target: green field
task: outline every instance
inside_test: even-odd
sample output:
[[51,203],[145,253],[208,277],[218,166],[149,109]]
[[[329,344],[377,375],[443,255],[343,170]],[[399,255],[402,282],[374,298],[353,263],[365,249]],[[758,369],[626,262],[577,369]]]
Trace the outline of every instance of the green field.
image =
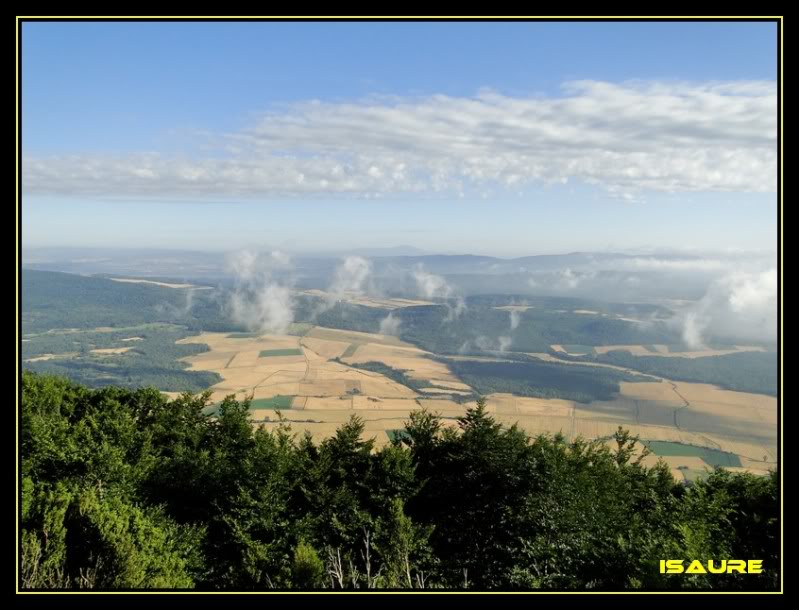
[[404,438],[408,438],[406,431],[403,429],[388,429],[385,431],[390,441],[400,440]]
[[[270,409],[279,410],[286,410],[291,409],[291,403],[294,396],[288,395],[278,395],[273,397],[256,399],[251,400],[249,407],[250,410]],[[218,414],[221,403],[215,403],[206,407],[203,411],[204,414],[214,416]]]
[[681,469],[686,481],[690,483],[695,483],[707,477],[708,473],[706,470],[690,469]]
[[302,350],[297,348],[289,348],[285,349],[265,350],[260,351],[259,356],[260,357],[286,356],[301,355],[303,354]]
[[702,458],[709,466],[716,467],[741,467],[740,457],[731,453],[718,450],[673,442],[661,441],[642,441],[654,454],[662,457],[673,456],[694,456]]
[[287,334],[295,336],[305,336],[310,330],[314,328],[314,324],[308,323],[291,323],[287,331]]
[[343,353],[340,358],[344,358],[353,356],[358,348],[360,347],[361,343],[351,343]]
[[250,410],[259,409],[278,409],[283,410],[290,409],[293,396],[287,395],[279,395],[269,398],[253,399],[250,404]]
[[[455,376],[475,390],[478,394],[486,395],[498,392],[526,396],[546,398],[559,398],[587,403],[597,400],[613,400],[619,389],[619,382],[643,382],[652,380],[643,376],[630,374],[611,369],[570,364],[563,364],[532,359],[528,361],[467,361],[439,358],[437,360],[446,364]],[[376,372],[384,372],[372,368]]]

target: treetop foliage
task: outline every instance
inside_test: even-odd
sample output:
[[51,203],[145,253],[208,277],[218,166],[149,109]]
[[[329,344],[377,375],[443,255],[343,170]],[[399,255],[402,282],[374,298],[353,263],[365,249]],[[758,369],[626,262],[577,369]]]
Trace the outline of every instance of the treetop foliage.
[[[502,426],[487,413],[482,399],[454,423],[423,410],[411,414],[402,433],[380,449],[364,433],[364,422],[356,416],[323,442],[295,432],[284,420],[271,430],[250,424],[247,401],[225,400],[214,417],[202,413],[210,401],[208,393],[169,400],[154,389],[86,388],[61,378],[25,372],[22,381],[21,447],[22,529],[20,585],[25,588],[193,588],[210,590],[420,588],[608,590],[631,589],[725,589],[770,590],[779,587],[778,476],[762,477],[719,470],[689,488],[676,483],[664,463],[648,469],[641,463],[638,439],[619,429],[614,450],[604,442],[542,435],[532,438],[518,428]],[[659,559],[675,559],[764,559],[762,575],[661,575]]]

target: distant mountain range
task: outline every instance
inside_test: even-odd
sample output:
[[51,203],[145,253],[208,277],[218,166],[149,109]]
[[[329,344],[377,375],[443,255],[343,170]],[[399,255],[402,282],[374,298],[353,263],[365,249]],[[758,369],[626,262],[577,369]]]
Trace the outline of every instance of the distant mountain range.
[[[510,258],[465,254],[431,254],[410,246],[399,246],[384,248],[363,248],[337,252],[294,255],[295,266],[303,269],[325,271],[336,265],[341,258],[352,255],[371,258],[376,272],[388,268],[414,268],[421,265],[430,272],[443,274],[456,273],[498,274],[554,271],[566,269],[576,270],[609,266],[627,259],[690,260],[700,258],[683,254],[634,255],[618,253],[576,252],[561,254],[547,254]],[[226,253],[179,250],[153,249],[72,248],[29,248],[22,251],[22,263],[25,268],[85,274],[125,274],[143,277],[204,278],[221,278],[227,276]]]

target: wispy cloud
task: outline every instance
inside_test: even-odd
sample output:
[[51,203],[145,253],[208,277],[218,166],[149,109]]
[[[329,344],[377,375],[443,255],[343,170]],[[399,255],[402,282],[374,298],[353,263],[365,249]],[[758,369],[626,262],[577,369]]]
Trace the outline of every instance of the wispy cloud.
[[442,276],[425,271],[421,263],[413,272],[413,276],[416,282],[418,291],[420,295],[428,299],[437,298],[449,298],[453,293],[452,289]]
[[316,301],[311,312],[311,319],[316,320],[318,316],[334,307],[340,301],[348,296],[364,294],[372,291],[370,279],[372,272],[372,265],[368,259],[358,256],[348,256],[341,261],[334,270],[332,279],[324,298]]
[[466,311],[466,305],[463,297],[459,295],[454,297],[454,305],[451,301],[454,294],[454,290],[442,276],[425,271],[423,265],[419,264],[414,270],[412,274],[417,286],[417,294],[428,299],[443,299],[448,311],[447,317],[445,321],[449,322],[461,316]]
[[682,335],[685,342],[692,347],[699,348],[705,345],[708,338],[723,337],[769,342],[776,341],[777,336],[778,292],[778,276],[776,267],[758,272],[732,271],[717,279],[709,286],[705,296],[676,319],[682,324]]
[[371,263],[365,258],[358,256],[350,256],[345,258],[341,264],[335,270],[333,281],[329,289],[332,294],[338,297],[345,293],[363,293],[365,284],[371,272]]
[[274,272],[279,269],[286,269],[291,263],[289,256],[279,251],[266,255],[247,250],[229,254],[227,262],[236,282],[234,289],[230,292],[227,307],[230,317],[236,322],[251,330],[283,334],[294,320],[294,304],[290,285],[274,279]]
[[573,290],[577,288],[580,284],[586,280],[593,280],[596,276],[596,271],[589,271],[581,272],[573,271],[570,267],[563,270],[554,274],[556,278],[554,286],[560,289]]
[[401,323],[401,319],[393,317],[393,313],[389,313],[389,315],[380,322],[379,329],[379,333],[383,335],[388,335],[399,336],[399,331]]
[[714,271],[721,270],[729,266],[729,261],[717,259],[697,258],[692,258],[683,260],[677,259],[641,258],[633,258],[631,259],[618,261],[617,263],[620,268],[628,268],[636,270],[677,271]]
[[618,196],[632,198],[642,191],[774,191],[776,184],[776,85],[772,82],[720,82],[708,83],[634,82],[618,84],[592,81],[567,82],[561,97],[512,97],[488,91],[466,99],[440,95],[423,98],[374,98],[356,103],[307,102],[286,106],[238,133],[215,136],[224,143],[216,155],[175,157],[153,152],[112,156],[84,152],[52,157],[26,157],[23,161],[23,187],[26,193],[115,197],[256,197],[263,200],[288,196],[352,196],[368,198],[395,194],[414,195],[482,193],[489,189],[523,190],[526,185],[575,180],[597,185]]
[[[483,335],[479,335],[475,341],[476,346],[482,351],[497,352],[506,352],[512,344],[512,338],[507,336],[498,336],[495,340]],[[462,349],[468,349],[468,345],[464,345]]]

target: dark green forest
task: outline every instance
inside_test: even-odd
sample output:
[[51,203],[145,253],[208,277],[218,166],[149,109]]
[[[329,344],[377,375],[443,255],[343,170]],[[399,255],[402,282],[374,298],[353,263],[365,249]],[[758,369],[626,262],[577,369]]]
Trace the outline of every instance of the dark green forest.
[[551,363],[532,358],[527,361],[517,362],[466,361],[440,358],[458,378],[481,394],[502,393],[511,393],[521,396],[549,398],[558,398],[586,403],[596,400],[611,400],[619,390],[619,381],[636,382],[654,381],[651,377],[634,375],[607,368]]
[[[34,357],[42,354],[73,354],[68,357],[36,362],[26,362],[24,367],[37,372],[62,375],[91,387],[115,385],[131,388],[150,385],[165,391],[188,391],[199,392],[220,381],[221,377],[213,372],[187,370],[188,365],[178,359],[209,350],[207,346],[199,344],[176,344],[176,341],[192,334],[183,327],[166,324],[148,324],[110,332],[44,333],[23,344],[26,358]],[[92,353],[92,348],[131,347],[126,353],[108,355]],[[140,339],[133,342],[121,341],[132,336]]]
[[225,294],[219,290],[179,290],[152,285],[117,282],[106,278],[83,276],[65,273],[23,269],[21,280],[21,312],[23,334],[46,332],[52,329],[74,328],[79,329],[94,329],[98,327],[126,327],[150,323],[173,323],[182,325],[192,330],[223,331],[243,330],[240,325],[234,324],[224,310]]
[[[677,339],[673,332],[663,324],[655,324],[645,329],[637,325],[620,319],[581,315],[566,311],[558,311],[555,305],[548,305],[549,309],[535,308],[518,313],[519,323],[517,328],[511,329],[509,312],[495,309],[484,302],[503,302],[502,298],[488,299],[484,297],[466,299],[466,308],[460,315],[452,316],[452,309],[439,305],[404,308],[394,314],[401,320],[400,337],[424,349],[441,354],[478,354],[486,351],[480,347],[480,338],[506,336],[512,339],[511,350],[519,352],[546,352],[551,344],[613,345],[618,344],[675,343]],[[556,303],[563,299],[548,299]]]
[[621,350],[615,350],[602,354],[574,357],[561,352],[549,351],[553,355],[561,359],[579,362],[590,361],[611,364],[674,380],[714,384],[733,391],[778,395],[778,357],[776,352],[744,352],[714,356],[691,358],[652,356],[636,356]]
[[[435,414],[415,411],[392,443],[379,449],[363,437],[363,424],[356,416],[325,441],[297,435],[284,423],[272,432],[250,425],[247,402],[225,399],[214,418],[203,413],[210,397],[186,394],[170,402],[155,389],[88,388],[58,377],[25,372],[22,377],[21,428],[21,586],[28,588],[84,588],[107,589],[176,588],[215,590],[422,588],[604,590],[641,589],[709,589],[772,590],[779,586],[778,476],[761,477],[718,470],[688,488],[675,482],[665,464],[647,469],[636,456],[636,439],[619,429],[613,450],[604,443],[545,436],[532,438],[518,428],[501,426],[487,414],[481,402],[448,428]],[[764,559],[765,573],[757,575],[660,575],[659,559]]]

